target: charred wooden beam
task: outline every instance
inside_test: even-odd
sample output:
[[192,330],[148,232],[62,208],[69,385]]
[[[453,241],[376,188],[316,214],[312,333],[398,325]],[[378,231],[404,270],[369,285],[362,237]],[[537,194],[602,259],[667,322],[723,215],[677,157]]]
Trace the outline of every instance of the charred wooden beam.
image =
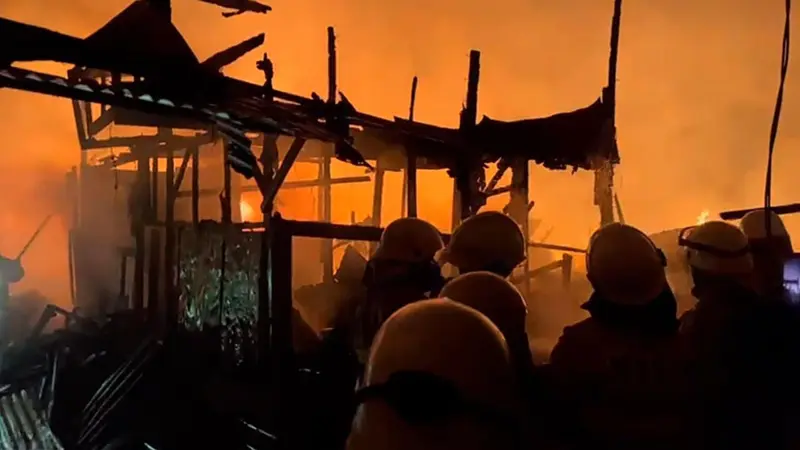
[[204,61],[201,65],[213,70],[218,71],[238,60],[246,54],[263,44],[265,40],[265,34],[262,33],[216,53]]
[[[175,295],[175,263],[177,250],[176,245],[175,212],[175,205],[177,186],[173,181],[175,177],[174,159],[172,154],[169,154],[166,162],[166,179],[169,181],[166,183],[165,220],[164,271],[165,275],[164,286],[164,296],[166,319],[166,326],[170,329],[176,325],[178,321],[178,300]],[[188,161],[188,153],[183,157],[182,169],[184,174]],[[168,152],[172,153],[173,149]]]
[[[301,180],[297,181],[287,181],[282,184],[281,189],[292,189],[318,187],[321,183],[321,180]],[[371,178],[367,176],[363,176],[359,177],[345,177],[330,180],[330,184],[334,185],[341,184],[346,184],[363,182],[367,182],[371,181]],[[203,196],[218,195],[218,190],[211,188],[199,189],[199,195]],[[260,190],[258,186],[247,185],[240,188],[240,192],[259,192]],[[176,194],[178,198],[185,198],[192,195],[192,191],[180,191]]]
[[509,163],[504,157],[498,161],[495,174],[493,176],[487,184],[485,191],[487,194],[495,189],[497,185],[510,167]]
[[563,254],[561,262],[562,278],[562,282],[565,289],[567,289],[570,287],[572,274],[573,260],[573,256],[568,254]]
[[[758,210],[763,209],[763,206],[760,207],[726,211],[719,214],[723,220],[738,220],[744,217],[747,213]],[[776,214],[781,215],[793,214],[800,213],[800,203],[794,203],[778,206],[773,206],[769,209]]]
[[[526,240],[530,239],[529,218],[529,194],[528,190],[529,184],[529,165],[527,159],[518,159],[511,162],[512,178],[510,186],[510,197],[508,207],[508,213],[521,228]],[[529,296],[531,288],[530,283],[530,278],[526,277],[523,286],[524,294]],[[527,257],[524,266],[524,272],[526,273],[531,269]],[[526,256],[530,253],[526,250]]]
[[[262,134],[263,147],[258,159],[262,166],[262,174],[264,182],[261,184],[271,185],[274,181],[275,176],[278,169],[279,162],[279,149],[277,144],[278,136],[273,134]],[[262,217],[262,221],[267,222],[271,218],[274,206],[272,203],[265,205],[265,209],[261,211]],[[265,89],[271,90],[271,80],[268,78]],[[245,186],[242,191],[246,193],[247,186]],[[260,192],[261,187],[257,186]]]
[[512,277],[511,280],[513,284],[518,284],[525,281],[525,278],[531,279],[548,272],[561,269],[563,266],[562,260],[557,260],[536,268],[529,271],[525,274],[521,276]]
[[195,146],[191,149],[192,167],[192,176],[191,199],[192,223],[196,226],[199,222],[199,172],[199,146]]
[[152,169],[151,170],[151,178],[150,193],[151,197],[150,204],[151,208],[150,213],[150,221],[155,221],[159,220],[159,170],[159,158],[153,157],[151,160]]
[[[382,166],[382,162],[379,158],[376,163],[376,168],[374,178],[373,198],[372,209],[372,223],[374,227],[381,227],[382,207],[382,202],[384,187],[384,182],[385,172]],[[376,246],[375,241],[370,244],[370,253],[374,253]]]
[[[118,291],[118,299],[121,300],[126,297],[127,275],[127,269],[128,255],[121,252],[120,256],[120,275]],[[131,305],[126,304],[124,307],[126,310]],[[115,306],[115,311],[118,306],[119,302]]]
[[298,137],[294,139],[288,151],[274,177],[266,192],[263,196],[262,211],[269,209],[271,209],[278,192],[278,191],[283,184],[287,176],[289,171],[300,153],[307,140]]
[[623,210],[618,196],[616,192],[615,194],[614,192],[613,197],[616,208],[618,221],[624,225],[625,221]]
[[584,254],[588,251],[585,249],[575,247],[544,243],[542,242],[529,242],[527,246],[534,248],[540,248],[550,250],[578,253]]
[[512,192],[514,191],[514,187],[510,185],[485,191],[484,194],[486,197],[490,197],[503,194],[506,193]]
[[[327,32],[328,76],[328,96],[327,100],[329,115],[326,120],[330,123],[334,123],[333,111],[336,105],[338,88],[337,81],[337,60],[335,31],[333,27],[328,27]],[[319,219],[329,224],[332,220],[332,191],[330,182],[331,176],[331,156],[323,156],[320,167],[320,177],[321,183],[320,187],[319,204],[320,210]],[[333,243],[329,240],[322,240],[321,245],[321,259],[323,274],[323,282],[331,282],[333,278]]]
[[223,191],[220,197],[221,211],[222,223],[232,223],[232,178],[231,167],[227,153],[230,151],[229,146],[225,145],[223,152]]
[[[376,242],[380,240],[383,228],[371,226],[359,225],[328,224],[319,222],[307,221],[283,220],[284,224],[290,232],[292,236],[324,239],[358,241]],[[442,234],[442,237],[445,242],[449,241],[450,234]]]
[[[622,0],[615,0],[611,28],[609,61],[607,85],[603,92],[603,101],[610,111],[612,133],[616,134],[615,112],[616,108],[616,85],[622,6]],[[601,161],[595,169],[595,204],[599,207],[601,227],[614,222],[614,205],[613,201],[614,169],[612,161]]]
[[102,111],[98,118],[89,123],[88,124],[88,134],[93,137],[101,132],[113,123],[115,119],[116,113],[116,108],[109,108]]
[[147,315],[150,321],[154,324],[158,324],[159,320],[160,304],[159,300],[161,267],[160,268],[162,247],[160,229],[153,227],[150,231],[149,262],[148,279],[148,288]]
[[[186,151],[183,155],[181,163],[177,175],[174,179],[172,186],[173,191],[175,196],[179,191],[185,176],[191,154],[191,151]],[[168,158],[172,159],[172,155]]]
[[144,309],[145,285],[144,287],[145,279],[146,237],[144,224],[144,220],[149,214],[149,178],[150,168],[147,157],[140,157],[138,162],[137,171],[137,181],[133,194],[133,201],[130,209],[132,226],[134,232],[135,244],[135,252],[133,290],[133,297],[132,301],[134,310],[140,312]]
[[74,118],[76,125],[76,130],[79,143],[81,149],[85,149],[85,145],[88,140],[88,133],[86,124],[83,116],[82,109],[82,103],[77,100],[72,100],[72,105]]
[[[471,159],[471,155],[460,155],[453,170],[454,184],[453,229],[462,220],[469,217],[473,214],[473,191],[474,163]],[[477,121],[478,91],[480,71],[480,52],[473,49],[470,53],[467,92],[465,105],[461,112],[459,130],[463,133],[468,135],[475,126]]]
[[[94,145],[97,145],[96,149],[118,147],[124,145],[113,145],[119,143],[131,144],[131,152],[116,155],[115,160],[115,165],[120,165],[136,161],[138,155],[143,153],[149,157],[157,156],[162,157],[166,155],[168,151],[177,151],[214,142],[213,137],[211,133],[203,133],[193,137],[173,136],[166,140],[157,136],[144,136],[129,138],[112,138],[108,140],[90,142],[89,145],[93,147],[83,149],[95,149]],[[111,161],[111,156],[100,160],[102,162]]]

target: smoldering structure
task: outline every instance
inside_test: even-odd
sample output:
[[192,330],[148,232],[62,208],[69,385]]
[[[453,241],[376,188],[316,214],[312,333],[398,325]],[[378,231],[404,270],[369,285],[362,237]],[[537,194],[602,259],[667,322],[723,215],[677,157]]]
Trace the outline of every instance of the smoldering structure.
[[[217,383],[210,405],[226,404],[224,414],[205,404],[208,412],[186,429],[202,429],[206,419],[222,434],[235,433],[242,442],[223,444],[228,448],[264,448],[259,439],[288,448],[301,440],[296,425],[301,363],[294,354],[293,318],[304,305],[317,329],[327,326],[337,309],[337,289],[359,283],[372,244],[380,238],[384,175],[391,170],[404,172],[404,215],[417,217],[417,170],[447,170],[453,180],[452,227],[481,210],[488,197],[510,193],[505,211],[531,236],[528,163],[534,162],[552,170],[593,170],[596,174],[595,198],[603,224],[613,221],[613,166],[619,163],[614,124],[614,87],[619,11],[615,14],[609,82],[601,97],[584,108],[543,118],[507,121],[477,116],[480,52],[470,52],[466,100],[457,129],[414,121],[417,78],[413,80],[409,114],[404,118],[385,119],[360,112],[338,88],[335,30],[328,28],[328,93],[305,98],[273,87],[274,67],[266,52],[258,64],[265,82],[257,85],[223,75],[221,69],[265,43],[263,33],[200,62],[172,22],[169,1],[137,0],[85,40],[0,17],[0,40],[16,43],[0,49],[0,87],[71,99],[82,153],[81,164],[67,176],[72,202],[70,260],[73,302],[79,311],[48,309],[47,317],[66,315],[68,327],[52,337],[39,336],[42,326],[26,344],[9,353],[1,373],[6,392],[19,392],[37,382],[43,389],[33,404],[68,448],[92,448],[122,435],[141,409],[132,407],[153,398],[149,385],[170,386],[165,380],[183,379],[181,388],[162,393],[161,412],[142,422],[149,436],[183,435],[181,425],[167,431],[157,418],[174,417],[188,391],[208,391],[207,383]],[[332,224],[331,185],[369,182],[374,190],[372,212],[366,223]],[[275,201],[280,189],[317,188],[318,221],[300,221],[283,218]],[[536,269],[525,263],[512,278],[528,293],[531,279],[554,272],[569,284],[574,248],[531,242],[529,247],[564,252],[564,258]],[[44,60],[74,65],[63,77],[14,67],[13,63]],[[238,206],[245,191],[261,194],[261,221],[243,222]],[[334,159],[369,169],[368,177],[331,178],[331,163]],[[317,164],[320,177],[306,181],[285,181],[295,163]],[[242,378],[267,380],[256,395],[243,394]],[[208,2],[244,11],[266,12],[248,2]],[[311,285],[299,285],[294,276],[301,271],[317,274]],[[147,445],[167,449],[166,439],[153,438]],[[74,389],[72,395],[59,403],[58,389]],[[497,186],[509,169],[513,175],[510,186]],[[248,431],[239,433],[245,415]],[[487,177],[488,164],[497,170]],[[338,265],[333,255],[345,255]]]

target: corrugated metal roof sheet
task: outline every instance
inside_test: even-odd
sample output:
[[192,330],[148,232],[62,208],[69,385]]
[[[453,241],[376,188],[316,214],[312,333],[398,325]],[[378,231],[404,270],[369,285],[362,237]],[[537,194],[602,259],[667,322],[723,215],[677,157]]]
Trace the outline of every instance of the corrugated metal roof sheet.
[[24,390],[0,397],[0,449],[5,450],[60,450],[64,448],[55,436],[44,418],[36,406],[29,392]]

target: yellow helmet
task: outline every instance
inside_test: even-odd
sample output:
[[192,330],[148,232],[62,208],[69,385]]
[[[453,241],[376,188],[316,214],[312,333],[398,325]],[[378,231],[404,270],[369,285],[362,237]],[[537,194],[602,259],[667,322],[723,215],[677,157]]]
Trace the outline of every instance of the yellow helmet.
[[445,246],[440,233],[432,224],[417,218],[400,218],[390,223],[384,230],[374,255],[372,256],[372,260],[387,260],[411,263],[417,263],[435,259],[436,254]]
[[719,275],[744,275],[752,273],[754,265],[747,237],[739,228],[723,221],[710,221],[701,225],[684,229],[679,239],[679,244],[687,249],[687,261],[692,268]]
[[465,220],[455,229],[447,246],[439,257],[442,262],[449,263],[459,268],[462,273],[477,270],[484,270],[490,267],[499,267],[510,272],[525,259],[527,242],[520,228],[514,220],[502,213],[494,211],[486,211],[477,214]]
[[587,276],[595,291],[609,301],[624,305],[641,305],[653,300],[668,286],[665,271],[666,260],[663,253],[646,234],[631,226],[618,223],[613,223],[600,228],[591,236],[586,256]]
[[[393,314],[383,325],[374,339],[364,376],[364,388],[359,391],[360,405],[354,419],[347,445],[348,450],[431,448],[459,448],[476,439],[487,439],[490,435],[483,432],[480,421],[462,421],[461,416],[448,420],[448,427],[421,426],[403,414],[418,412],[395,406],[390,395],[364,395],[368,391],[376,394],[382,386],[386,388],[401,375],[418,374],[447,384],[447,389],[439,389],[444,395],[452,388],[457,396],[495,411],[513,414],[517,404],[513,373],[506,344],[499,330],[484,316],[473,309],[447,299],[423,300],[406,306]],[[498,448],[487,440],[486,445],[472,446],[468,448]]]
[[440,292],[441,297],[448,298],[473,308],[487,316],[501,331],[507,339],[525,332],[527,305],[525,299],[515,286],[505,279],[491,272],[480,271],[461,275],[447,283]]

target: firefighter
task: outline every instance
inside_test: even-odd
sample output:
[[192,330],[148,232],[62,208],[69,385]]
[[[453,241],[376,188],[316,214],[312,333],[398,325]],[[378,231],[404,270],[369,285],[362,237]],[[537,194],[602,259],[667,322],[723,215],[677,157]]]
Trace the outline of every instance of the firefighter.
[[25,273],[19,259],[10,259],[0,255],[0,290],[0,309],[7,307],[10,297],[10,285],[19,282],[23,278]]
[[471,308],[446,299],[435,299],[417,302],[400,309],[385,322],[375,337],[365,372],[363,386],[357,393],[358,410],[353,421],[347,445],[347,450],[501,450],[521,448],[520,413],[514,388],[514,375],[502,333],[485,316]]
[[[0,354],[3,352],[3,348],[12,339],[10,327],[7,321],[12,320],[9,313],[11,296],[10,293],[10,285],[20,281],[24,276],[24,270],[19,259],[10,259],[0,255]],[[2,355],[0,355],[0,359],[2,359]]]
[[526,259],[526,240],[520,228],[515,221],[503,213],[494,211],[486,211],[477,214],[465,220],[455,229],[447,246],[439,257],[441,263],[448,263],[456,267],[461,274],[477,271],[488,271],[505,278],[509,277],[517,266]]
[[589,318],[566,328],[552,352],[546,376],[554,394],[553,405],[561,405],[559,412],[566,427],[561,432],[576,445],[620,449],[662,449],[681,448],[683,403],[686,384],[681,382],[680,353],[675,299],[666,280],[664,255],[645,234],[633,227],[616,223],[601,228],[591,237],[586,257],[587,277],[595,291],[583,306],[590,314]]
[[793,250],[791,238],[780,216],[772,211],[769,211],[769,221],[770,233],[767,233],[767,210],[759,209],[750,212],[743,217],[739,226],[748,239],[754,263],[756,288],[764,296],[775,299],[784,298],[783,274],[784,264],[793,256]]
[[[800,398],[795,382],[800,376],[795,359],[800,343],[793,320],[760,298],[756,291],[759,279],[754,272],[755,266],[748,238],[742,230],[725,222],[713,221],[689,230],[679,240],[687,250],[687,259],[691,268],[694,286],[693,293],[699,302],[681,327],[687,341],[697,402],[695,428],[703,448],[788,448]],[[753,223],[747,220],[742,228],[754,234]]]
[[444,246],[440,233],[432,224],[416,218],[402,218],[392,222],[385,228],[375,252],[368,262],[364,277],[364,284],[366,288],[366,298],[359,307],[356,348],[363,362],[373,337],[384,320],[397,310],[409,303],[426,298],[439,291],[444,283],[440,267],[435,259],[436,255]]
[[[686,258],[691,272],[693,285],[692,293],[698,302],[696,306],[682,317],[682,328],[688,332],[699,319],[705,324],[697,332],[712,331],[711,323],[724,321],[739,305],[748,304],[754,299],[754,264],[747,237],[742,231],[730,224],[720,221],[711,221],[696,227],[686,228],[679,237],[679,244],[686,248]],[[708,341],[698,337],[697,341]]]
[[440,297],[447,298],[471,307],[486,315],[500,330],[503,334],[509,347],[512,361],[521,383],[527,384],[531,380],[533,373],[533,362],[526,328],[527,304],[523,296],[510,282],[491,272],[480,271],[461,275],[448,282],[440,292]]

